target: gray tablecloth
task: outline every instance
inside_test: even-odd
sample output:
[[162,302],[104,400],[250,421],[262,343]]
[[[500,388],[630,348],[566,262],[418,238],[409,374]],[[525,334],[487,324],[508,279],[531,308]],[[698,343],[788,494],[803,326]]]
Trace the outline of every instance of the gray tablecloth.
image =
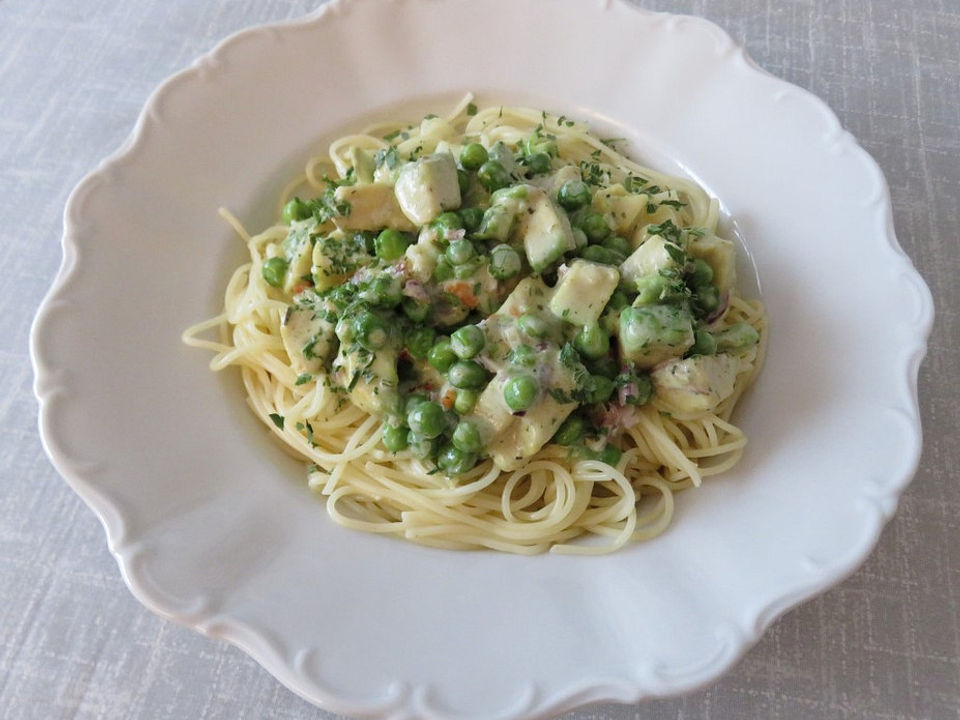
[[[71,187],[126,137],[151,89],[225,36],[248,25],[307,14],[318,0],[0,0],[0,499],[0,719],[31,718],[332,718],[291,694],[240,651],[153,616],[131,597],[109,553],[99,523],[48,464],[38,439],[27,346],[28,325],[60,262],[61,212]],[[846,582],[783,617],[733,670],[714,686],[691,695],[632,707],[602,706],[571,713],[568,718],[603,720],[630,718],[960,718],[960,402],[955,391],[960,384],[960,92],[960,4],[953,0],[882,1],[852,0],[757,0],[644,2],[642,6],[705,15],[728,30],[764,68],[823,97],[882,167],[892,187],[897,234],[933,290],[939,315],[919,382],[926,442],[919,472],[869,561]]]

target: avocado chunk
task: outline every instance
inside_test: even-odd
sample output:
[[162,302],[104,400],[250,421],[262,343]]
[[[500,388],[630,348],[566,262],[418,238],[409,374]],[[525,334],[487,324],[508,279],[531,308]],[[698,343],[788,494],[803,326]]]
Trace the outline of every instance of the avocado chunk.
[[368,183],[355,185],[344,185],[337,188],[334,193],[336,202],[349,204],[350,210],[348,214],[334,217],[334,223],[342,230],[348,231],[371,230],[380,230],[386,227],[401,231],[412,231],[416,229],[401,209],[394,192],[393,186],[383,183]]
[[325,362],[334,354],[338,345],[332,313],[334,309],[331,304],[321,299],[311,288],[294,297],[283,318],[280,329],[281,340],[290,359],[291,367],[299,374],[315,374],[323,371]]
[[740,362],[737,357],[727,354],[703,355],[670,361],[662,365],[650,374],[658,398],[671,409],[678,413],[712,412],[733,393],[736,377],[740,368]]
[[679,357],[694,344],[693,318],[689,311],[681,306],[667,305],[653,305],[640,307],[627,307],[621,311],[619,319],[619,344],[621,360],[626,363],[633,363],[640,368],[649,368],[673,357]]
[[332,367],[332,379],[339,385],[347,389],[351,402],[362,410],[371,414],[382,415],[390,414],[396,408],[398,397],[397,387],[398,379],[396,366],[398,354],[396,349],[389,347],[381,349],[373,353],[362,348],[355,344],[348,346],[342,344]]
[[609,213],[613,220],[616,233],[625,237],[630,237],[646,211],[649,201],[648,195],[628,193],[622,184],[614,184],[596,193],[592,206],[596,212]]
[[419,226],[429,223],[444,211],[459,208],[461,200],[456,164],[450,153],[437,153],[405,165],[400,171],[394,187],[395,196],[403,213],[414,225]]
[[585,260],[579,259],[574,261],[556,285],[549,303],[550,310],[557,316],[574,325],[583,326],[595,324],[619,282],[619,272],[614,268]]
[[312,263],[311,272],[315,287],[319,292],[343,283],[358,269],[371,263],[374,259],[366,250],[364,239],[361,235],[344,233],[338,229],[328,235],[317,239],[312,246]]
[[677,247],[658,235],[651,235],[619,266],[622,280],[631,286],[643,275],[657,274],[661,270],[675,267],[677,264],[668,250],[668,246]]
[[534,272],[539,273],[562,258],[565,253],[577,249],[570,222],[566,215],[547,195],[544,191],[538,189],[528,194],[528,214],[523,231],[523,245],[529,263]]
[[760,337],[758,332],[751,324],[744,322],[737,322],[724,330],[714,334],[714,338],[716,342],[718,350],[722,352],[737,352],[745,350],[759,343]]
[[553,343],[539,355],[540,362],[537,372],[539,382],[544,389],[534,404],[521,413],[515,413],[509,409],[504,400],[504,385],[510,376],[508,371],[500,370],[480,395],[472,417],[480,428],[488,452],[495,465],[502,471],[510,471],[519,468],[551,439],[559,426],[577,406],[576,402],[559,402],[546,388],[560,390],[562,394],[570,394],[575,384],[569,370],[562,365],[559,359],[559,348]]
[[707,235],[691,239],[687,244],[687,252],[691,257],[703,259],[710,265],[714,273],[713,282],[721,293],[732,289],[736,282],[735,261],[735,247],[731,241],[712,235]]
[[304,276],[311,274],[313,246],[309,233],[305,225],[301,224],[292,228],[281,245],[283,256],[287,262],[287,268],[283,288],[286,293],[291,293]]

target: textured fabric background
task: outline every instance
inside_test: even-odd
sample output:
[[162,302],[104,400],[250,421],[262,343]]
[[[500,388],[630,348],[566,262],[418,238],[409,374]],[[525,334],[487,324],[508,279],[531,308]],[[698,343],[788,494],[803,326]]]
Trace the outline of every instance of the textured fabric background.
[[[319,0],[0,0],[0,534],[0,720],[90,718],[210,719],[215,718],[332,718],[289,693],[243,653],[154,616],[138,604],[124,586],[96,519],[51,468],[39,444],[26,339],[33,314],[60,262],[61,212],[71,187],[128,135],[145,100],[159,82],[233,31],[261,22],[305,15]],[[960,398],[960,279],[960,4],[954,0],[879,1],[857,0],[752,0],[660,2],[645,0],[640,5],[707,16],[729,31],[764,68],[823,97],[880,164],[891,184],[898,237],[935,292],[938,316],[919,384],[926,440],[921,468],[870,560],[846,582],[783,617],[731,672],[712,687],[688,696],[635,706],[600,706],[569,714],[568,720],[780,718],[960,718]]]

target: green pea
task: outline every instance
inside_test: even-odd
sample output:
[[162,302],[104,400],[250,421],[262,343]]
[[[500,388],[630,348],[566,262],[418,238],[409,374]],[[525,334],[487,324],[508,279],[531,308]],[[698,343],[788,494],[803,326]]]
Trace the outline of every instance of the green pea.
[[540,339],[546,336],[549,331],[549,325],[543,318],[537,315],[527,313],[520,316],[517,320],[519,328],[526,334],[532,338]]
[[595,323],[591,325],[584,326],[574,338],[574,346],[584,357],[592,359],[597,359],[604,356],[609,352],[610,346],[610,339],[606,332],[600,328],[598,324]]
[[591,374],[596,375],[601,375],[611,379],[615,379],[619,373],[621,367],[617,358],[611,354],[607,354],[595,359],[587,359],[586,365]]
[[482,388],[486,385],[488,377],[487,371],[478,363],[472,360],[463,360],[453,363],[447,372],[448,381],[455,387],[459,389],[478,390]]
[[297,196],[286,203],[283,208],[281,217],[284,223],[289,224],[294,221],[304,220],[310,217],[312,213],[308,205]]
[[586,423],[584,419],[577,415],[571,415],[562,423],[555,433],[552,439],[554,443],[564,446],[569,446],[578,442],[582,437],[585,431]]
[[441,214],[432,221],[431,225],[437,232],[441,239],[445,239],[448,232],[459,230],[463,228],[463,223],[458,213],[450,211]]
[[504,400],[509,408],[514,411],[522,411],[527,409],[535,403],[538,397],[540,389],[539,383],[533,375],[527,374],[512,376],[504,383],[503,392]]
[[647,305],[657,303],[663,298],[666,293],[666,282],[664,277],[658,274],[649,274],[640,277],[634,282],[638,293],[634,303],[635,306]]
[[439,259],[433,273],[433,279],[437,282],[443,282],[452,279],[454,275],[454,267],[444,256]]
[[467,472],[475,466],[478,459],[476,453],[465,452],[451,444],[443,447],[441,450],[437,460],[438,467],[448,476],[455,476]]
[[626,258],[616,251],[599,245],[590,245],[581,251],[580,256],[585,259],[596,263],[614,266],[619,266]]
[[430,304],[426,302],[420,301],[410,297],[404,297],[402,301],[402,309],[405,315],[414,322],[424,322],[430,313]]
[[408,335],[406,341],[406,346],[409,352],[415,359],[422,360],[426,359],[435,342],[435,332],[432,328],[426,327],[420,327],[412,330]]
[[416,393],[407,397],[404,407],[404,416],[410,412],[415,407],[419,404],[428,400],[428,397],[422,393]]
[[693,305],[700,315],[708,315],[719,307],[719,291],[717,287],[713,285],[708,285],[703,287],[698,288],[692,299]]
[[412,431],[425,438],[431,439],[440,435],[443,431],[446,424],[442,407],[437,402],[425,401],[416,405],[407,415],[407,424]]
[[403,256],[407,248],[412,242],[409,238],[398,231],[394,229],[387,228],[380,232],[374,240],[374,251],[377,257],[387,261],[394,261]]
[[592,197],[591,191],[587,184],[580,180],[571,180],[564,183],[559,189],[557,199],[560,205],[565,209],[572,212],[590,204]]
[[578,225],[583,231],[591,242],[601,242],[612,233],[606,218],[600,213],[590,212],[583,215],[579,220]]
[[543,153],[555,158],[559,151],[556,141],[547,137],[543,137],[539,133],[535,133],[524,140],[521,148],[524,155],[528,156],[539,153]]
[[426,438],[411,430],[407,437],[409,450],[412,455],[419,459],[426,459],[435,455],[437,452],[439,444],[438,440],[434,438]]
[[544,152],[537,152],[526,157],[524,162],[529,170],[531,175],[540,175],[550,172],[551,168],[551,159],[550,155]]
[[501,163],[496,161],[491,160],[483,164],[478,170],[477,175],[479,181],[483,187],[492,192],[502,188],[507,187],[510,183],[510,178],[509,174]]
[[335,334],[342,344],[349,344],[353,342],[356,336],[356,325],[352,316],[343,316],[339,318],[335,327]]
[[468,192],[470,187],[470,176],[468,172],[461,168],[457,168],[457,172],[458,186],[462,197]]
[[458,414],[463,415],[469,414],[475,406],[478,398],[478,393],[472,390],[458,389],[454,402],[454,409]]
[[450,338],[446,337],[441,337],[433,346],[430,350],[427,358],[430,365],[439,371],[445,373],[450,370],[453,365],[457,360],[457,356],[453,350]]
[[714,355],[717,351],[717,342],[714,336],[702,329],[697,329],[694,334],[695,340],[694,346],[689,351],[690,355]]
[[519,253],[509,245],[501,244],[494,247],[490,252],[489,267],[490,274],[495,278],[499,280],[509,279],[517,275],[521,270],[521,259]]
[[471,359],[480,353],[485,344],[485,336],[483,330],[476,325],[466,325],[453,332],[450,339],[452,349],[457,356],[462,359]]
[[263,264],[261,270],[262,277],[267,284],[273,287],[278,288],[283,285],[288,267],[288,263],[283,257],[274,257],[266,260]]
[[758,331],[752,326],[745,322],[737,322],[716,335],[717,350],[725,352],[730,351],[738,351],[757,344],[760,339]]
[[406,449],[408,445],[408,429],[402,426],[385,425],[383,430],[382,441],[387,450],[395,453]]
[[469,420],[461,420],[455,428],[451,437],[451,441],[454,446],[465,453],[478,453],[483,447],[482,437],[475,423]]
[[359,297],[372,305],[382,307],[394,307],[400,303],[403,297],[399,278],[388,274],[382,274],[373,278],[361,291]]
[[513,364],[524,367],[532,367],[536,365],[536,352],[530,345],[522,344],[513,349],[509,356],[509,361]]
[[366,349],[372,351],[378,350],[384,347],[389,339],[387,329],[382,319],[374,313],[365,310],[356,315],[353,322],[356,340]]
[[597,454],[596,459],[609,465],[614,468],[619,463],[622,456],[622,451],[614,446],[609,444]]
[[474,247],[470,240],[463,238],[452,241],[445,251],[445,255],[447,259],[452,265],[457,266],[463,265],[471,260],[477,255]]
[[613,393],[615,389],[615,384],[613,380],[601,375],[590,375],[586,383],[587,402],[591,404],[603,403],[607,401]]
[[469,232],[475,232],[480,226],[483,218],[484,210],[477,207],[470,207],[468,208],[461,208],[458,212],[463,227]]
[[698,289],[710,285],[714,277],[714,272],[711,266],[704,260],[700,258],[695,258],[692,262],[687,273],[687,278],[689,285],[693,288]]
[[482,264],[479,258],[475,258],[463,264],[454,267],[454,275],[456,279],[464,280],[473,277]]
[[487,150],[481,143],[470,143],[462,148],[459,158],[461,166],[467,170],[477,170],[488,161],[489,155]]
[[628,239],[618,236],[612,235],[602,242],[602,245],[607,248],[623,254],[625,257],[630,255],[631,249]]
[[529,186],[522,184],[504,187],[493,192],[490,197],[490,201],[492,205],[500,204],[509,199],[523,200],[527,199],[529,191]]

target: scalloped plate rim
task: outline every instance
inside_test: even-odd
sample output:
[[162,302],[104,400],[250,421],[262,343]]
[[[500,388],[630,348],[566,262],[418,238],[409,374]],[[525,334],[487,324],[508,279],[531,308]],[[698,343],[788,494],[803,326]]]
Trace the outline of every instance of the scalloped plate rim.
[[[333,712],[395,719],[445,715],[431,708],[425,688],[409,688],[403,680],[394,683],[406,700],[403,706],[388,707],[368,700],[354,700],[307,689],[280,655],[274,652],[264,630],[243,627],[228,617],[188,615],[173,609],[150,591],[131,565],[142,548],[128,541],[122,511],[98,490],[85,463],[60,446],[51,427],[59,387],[54,381],[55,372],[43,352],[57,303],[68,293],[82,252],[77,243],[80,204],[109,174],[131,159],[148,137],[152,117],[172,87],[215,69],[221,55],[258,34],[301,28],[320,22],[350,0],[331,0],[305,16],[248,27],[232,33],[185,68],[168,77],[150,94],[133,129],[118,149],[103,160],[79,182],[70,195],[65,208],[61,265],[37,312],[30,333],[30,356],[35,371],[34,390],[39,405],[38,422],[41,442],[54,467],[97,516],[105,530],[110,549],[132,594],[151,611],[212,637],[224,639],[243,650],[292,691],[307,700]],[[914,284],[920,306],[914,345],[908,349],[904,379],[909,403],[900,409],[911,423],[912,433],[903,472],[889,479],[884,493],[871,497],[871,527],[862,544],[805,585],[785,592],[764,607],[755,608],[745,626],[734,623],[739,634],[739,645],[700,672],[675,682],[668,693],[653,692],[628,679],[585,680],[580,687],[531,701],[532,705],[501,716],[512,720],[548,718],[590,704],[605,702],[635,703],[648,698],[685,693],[707,685],[731,668],[760,638],[773,621],[791,609],[842,581],[864,562],[876,544],[883,528],[894,512],[900,495],[918,469],[922,447],[917,377],[933,322],[933,303],[930,291],[895,237],[889,186],[876,162],[842,126],[834,111],[814,94],[763,70],[727,32],[706,18],[645,10],[623,0],[604,0],[601,10],[616,4],[642,15],[695,23],[723,41],[728,42],[752,72],[781,84],[818,109],[840,135],[836,142],[855,152],[866,169],[880,176],[882,198],[878,204],[884,211],[883,226],[887,246],[898,256],[904,273]],[[259,640],[254,644],[240,636],[245,629]]]

